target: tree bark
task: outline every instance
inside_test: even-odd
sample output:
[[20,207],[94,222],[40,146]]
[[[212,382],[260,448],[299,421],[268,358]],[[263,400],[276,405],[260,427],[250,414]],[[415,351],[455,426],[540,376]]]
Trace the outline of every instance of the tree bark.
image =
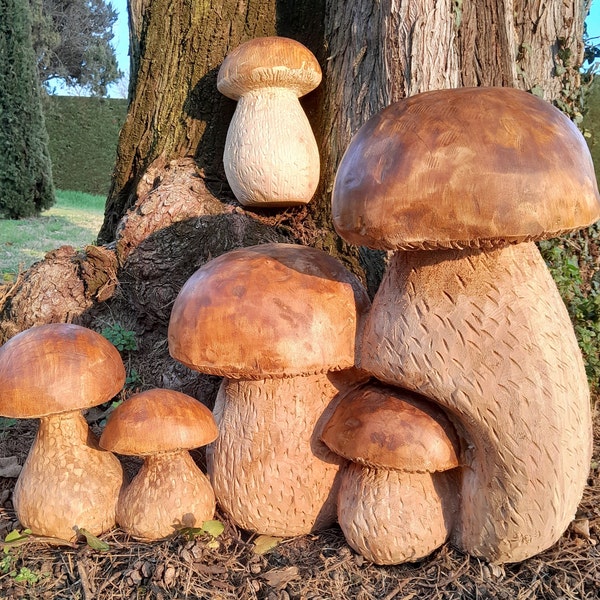
[[[131,97],[127,120],[121,132],[112,183],[98,247],[81,252],[62,249],[27,271],[14,286],[0,288],[0,342],[31,325],[70,320],[98,329],[113,321],[138,332],[140,350],[127,356],[146,386],[159,385],[198,394],[204,389],[186,370],[168,359],[165,341],[170,307],[183,283],[203,262],[235,247],[274,241],[285,241],[318,247],[339,258],[366,282],[371,293],[376,290],[384,267],[383,254],[346,245],[331,226],[330,196],[338,163],[353,134],[373,113],[406,96],[437,88],[492,85],[513,86],[532,91],[573,114],[577,111],[578,66],[582,55],[583,21],[587,0],[566,3],[559,0],[359,0],[351,3],[332,0],[308,0],[299,4],[288,0],[130,0],[131,48]],[[269,35],[292,37],[305,44],[318,58],[324,75],[320,88],[301,99],[319,143],[322,169],[318,191],[308,206],[283,210],[241,208],[235,199],[223,174],[222,151],[235,103],[216,91],[216,74],[225,55],[247,39]]]

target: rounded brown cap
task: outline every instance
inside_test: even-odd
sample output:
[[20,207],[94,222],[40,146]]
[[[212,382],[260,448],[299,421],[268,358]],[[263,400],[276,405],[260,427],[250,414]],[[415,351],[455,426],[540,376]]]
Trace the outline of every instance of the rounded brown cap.
[[319,85],[322,75],[320,66],[312,52],[299,42],[283,37],[273,36],[253,39],[240,45],[226,56],[218,73],[217,88],[224,95],[237,101],[245,92],[264,87],[283,87],[293,89],[298,97],[305,95]]
[[120,405],[111,413],[100,439],[100,447],[119,454],[141,456],[179,450],[188,450],[209,444],[217,438],[218,430],[211,411],[199,401],[185,394],[173,390],[163,389],[151,389],[131,396]]
[[0,415],[15,418],[36,418],[69,411],[84,409],[104,403],[119,393],[125,382],[125,369],[118,350],[100,334],[78,325],[60,323],[38,326],[19,333],[0,347]]
[[341,400],[325,427],[321,436],[323,442],[335,453],[349,460],[370,466],[410,472],[428,472],[445,471],[459,466],[459,441],[454,427],[441,409],[417,395],[408,391],[370,384],[350,391]]
[[340,235],[351,243],[389,250],[479,247],[483,248],[553,237],[565,232],[590,225],[600,218],[600,200],[591,157],[584,138],[573,123],[555,107],[531,94],[511,88],[463,88],[422,93],[393,104],[368,121],[353,138],[340,164],[335,181],[332,202],[334,226]]
[[284,244],[265,244],[231,251],[205,264],[185,284],[174,303],[168,330],[169,349],[171,356],[194,370],[232,378],[259,379],[317,373],[348,368],[355,363],[355,340],[361,317],[367,310],[370,304],[367,294],[357,278],[337,260],[324,252],[307,246]]

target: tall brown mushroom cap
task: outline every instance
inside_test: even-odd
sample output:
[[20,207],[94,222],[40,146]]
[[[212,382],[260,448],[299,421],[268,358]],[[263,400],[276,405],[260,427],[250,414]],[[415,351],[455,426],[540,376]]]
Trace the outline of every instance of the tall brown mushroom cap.
[[100,439],[100,447],[120,454],[139,456],[179,450],[188,450],[203,446],[215,440],[219,433],[211,411],[196,399],[174,390],[162,389],[151,389],[131,396],[115,409],[110,416]]
[[286,244],[265,244],[232,251],[205,264],[186,283],[175,301],[170,320],[168,335],[170,353],[177,360],[197,371],[234,378],[259,379],[325,372],[353,367],[355,360],[355,342],[360,316],[365,313],[370,303],[358,279],[338,261],[324,252],[310,247]]
[[368,385],[351,391],[341,400],[322,433],[322,441],[335,453],[352,461],[368,466],[412,472],[434,472],[448,470],[459,466],[459,441],[453,426],[441,409],[416,394],[408,391],[372,385]]
[[242,94],[251,90],[264,87],[284,87],[293,89],[298,97],[305,95],[319,85],[322,75],[320,66],[314,55],[302,44],[289,38],[273,36],[253,39],[239,46],[227,55],[220,68],[217,80],[217,87],[220,92],[237,101]]
[[98,333],[77,325],[60,323],[38,326],[19,333],[0,347],[0,415],[15,418],[38,418],[53,414],[84,409],[104,403],[116,395],[123,387],[125,380],[125,369],[118,351],[111,343]]
[[488,247],[553,237],[565,232],[590,225],[600,218],[600,200],[591,157],[583,136],[566,116],[550,104],[526,92],[508,88],[464,88],[434,91],[416,95],[393,104],[368,121],[353,138],[339,166],[332,198],[334,227],[342,237],[352,243],[390,250],[443,248]]

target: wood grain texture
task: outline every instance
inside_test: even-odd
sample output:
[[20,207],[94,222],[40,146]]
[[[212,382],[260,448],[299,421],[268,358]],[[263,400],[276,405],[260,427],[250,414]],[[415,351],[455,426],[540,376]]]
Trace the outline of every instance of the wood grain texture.
[[492,247],[508,243],[549,238],[571,230],[590,225],[600,218],[600,198],[590,153],[584,138],[572,121],[551,104],[520,90],[505,88],[464,88],[429,92],[402,100],[390,106],[368,121],[353,138],[338,168],[332,198],[333,221],[337,232],[349,242],[387,250],[445,248]]
[[118,350],[105,338],[95,331],[74,324],[54,323],[31,328],[15,336],[0,347],[0,415],[17,418],[36,418],[62,412],[88,408],[104,403],[119,393],[125,382],[125,369]]
[[156,540],[172,534],[181,527],[201,527],[203,522],[213,518],[215,509],[215,497],[208,478],[203,474],[187,451],[167,452],[151,456],[147,456],[139,472],[123,491],[119,498],[116,517],[119,525],[135,538],[147,540]]
[[185,284],[174,304],[170,319],[168,337],[171,356],[194,370],[232,378],[261,379],[268,377],[284,377],[349,368],[355,363],[355,340],[370,301],[358,279],[337,260],[322,251],[305,246],[286,244],[263,244],[229,252],[204,265]]
[[319,183],[320,168],[318,147],[308,119],[299,102],[294,87],[281,86],[250,90],[240,97],[228,130],[223,157],[224,167],[228,182],[238,201],[244,206],[282,207],[309,203]]
[[553,281],[534,243],[523,243],[488,252],[466,251],[399,252],[393,257],[366,324],[359,365],[383,381],[417,391],[443,406],[467,442],[459,518],[451,536],[461,550],[497,562],[516,562],[533,555],[555,543],[574,517],[588,475],[591,453],[591,423],[589,393],[582,359],[567,313]]
[[376,468],[350,463],[342,470],[338,501],[338,520],[349,545],[362,555],[376,564],[387,565],[415,561],[427,556],[446,541],[453,526],[459,500],[453,473],[410,473]]
[[74,527],[85,528],[95,536],[115,526],[116,505],[123,482],[123,471],[120,463],[114,455],[100,449],[83,416],[77,412],[41,418],[39,430],[15,487],[13,498],[15,509],[20,522],[35,534],[70,540],[77,536]]
[[330,526],[336,519],[337,474],[343,459],[330,451],[320,440],[321,429],[329,414],[329,407],[339,390],[326,374],[283,379],[252,381],[223,380],[213,413],[219,426],[219,438],[207,448],[208,470],[219,504],[240,527],[257,533],[278,536],[292,536],[301,535]]

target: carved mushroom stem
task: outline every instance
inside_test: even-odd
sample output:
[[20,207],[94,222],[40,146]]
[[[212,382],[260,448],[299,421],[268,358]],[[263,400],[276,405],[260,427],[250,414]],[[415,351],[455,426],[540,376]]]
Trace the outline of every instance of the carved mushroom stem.
[[236,380],[224,379],[215,403],[214,414],[220,433],[216,441],[207,448],[208,470],[219,504],[241,528],[264,534],[278,536],[295,536],[331,526],[336,518],[337,473],[345,460],[330,451],[320,439],[321,427],[328,418],[330,404],[338,392],[327,373],[295,377],[257,380]]
[[456,490],[458,477],[454,471],[430,473],[407,472],[390,469],[373,467],[350,462],[342,472],[338,500],[339,504],[338,519],[347,541],[355,550],[376,564],[389,565],[418,560],[428,555],[446,541],[448,531],[452,529],[459,499]]
[[187,449],[147,456],[140,470],[129,486],[122,493],[117,506],[117,521],[125,530],[138,539],[155,540],[172,534],[179,527],[200,527],[204,521],[212,519],[215,511],[215,497],[209,481],[196,464]]
[[588,388],[583,362],[566,309],[539,252],[533,243],[522,243],[485,252],[478,250],[451,250],[400,252],[394,254],[366,324],[361,353],[361,367],[384,381],[411,389],[434,400],[449,411],[460,434],[469,442],[463,475],[460,514],[452,539],[464,551],[499,562],[518,561],[542,551],[557,540],[573,518],[585,484],[591,453],[591,420]]
[[120,463],[114,455],[99,448],[96,437],[90,432],[87,422],[79,411],[74,411],[42,417],[36,438],[15,487],[13,498],[16,512],[21,523],[36,533],[47,535],[50,530],[54,536],[68,540],[76,536],[74,526],[84,528],[96,535],[111,528],[115,522],[116,500],[123,482],[123,471]]
[[[318,148],[307,117],[302,108],[294,89],[279,87],[270,87],[246,92],[240,97],[227,134],[224,157],[225,171],[232,190],[240,202],[247,205],[257,204],[261,206],[286,206],[305,203],[310,200],[318,184],[320,167]],[[249,141],[249,131],[253,135]]]

